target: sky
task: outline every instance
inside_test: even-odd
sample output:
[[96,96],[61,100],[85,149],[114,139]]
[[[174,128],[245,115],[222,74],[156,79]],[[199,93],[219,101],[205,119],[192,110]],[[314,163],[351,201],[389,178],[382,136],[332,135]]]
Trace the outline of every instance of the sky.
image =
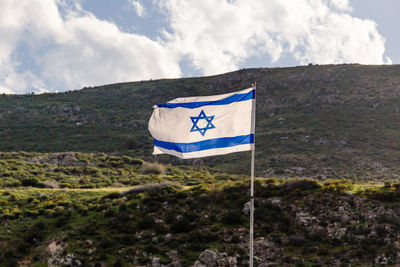
[[400,22],[400,16],[396,16],[396,11],[400,10],[400,1],[395,0],[198,0],[0,0],[0,93],[13,94],[60,92],[79,89],[84,87],[131,81],[213,75],[245,68],[264,67],[283,67],[313,64],[334,64],[349,63],[372,64],[398,64],[400,60],[400,35],[396,29]]

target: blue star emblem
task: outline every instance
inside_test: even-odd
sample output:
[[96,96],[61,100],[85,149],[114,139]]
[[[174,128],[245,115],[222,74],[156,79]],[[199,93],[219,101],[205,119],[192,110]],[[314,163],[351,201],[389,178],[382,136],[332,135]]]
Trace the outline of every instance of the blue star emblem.
[[[215,116],[206,116],[205,112],[202,109],[200,113],[197,117],[190,117],[192,121],[193,125],[190,131],[190,132],[194,132],[199,131],[202,136],[204,136],[207,130],[211,129],[216,128],[212,123],[212,119],[213,120]],[[207,123],[206,126],[205,126],[201,128],[199,127],[198,122],[201,120],[205,120],[205,123],[203,123],[203,126],[206,122]]]

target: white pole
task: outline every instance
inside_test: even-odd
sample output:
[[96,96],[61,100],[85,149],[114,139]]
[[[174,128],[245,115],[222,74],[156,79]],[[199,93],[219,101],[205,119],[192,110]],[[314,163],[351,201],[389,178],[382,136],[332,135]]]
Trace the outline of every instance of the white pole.
[[[253,258],[254,250],[253,252],[254,238],[254,186],[254,172],[255,150],[255,127],[256,105],[256,99],[255,97],[252,118],[252,125],[254,133],[254,143],[251,156],[251,177],[250,198],[250,244],[249,267],[253,267]],[[253,87],[256,93],[256,82],[254,82]]]

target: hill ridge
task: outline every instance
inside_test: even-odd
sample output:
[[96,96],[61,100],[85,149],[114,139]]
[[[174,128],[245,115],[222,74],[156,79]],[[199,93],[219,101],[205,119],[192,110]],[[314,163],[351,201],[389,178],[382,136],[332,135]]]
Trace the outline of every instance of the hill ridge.
[[[151,160],[152,141],[147,129],[147,122],[154,104],[162,103],[177,97],[226,93],[250,87],[253,81],[257,81],[257,123],[256,127],[257,141],[256,167],[259,175],[330,177],[341,177],[366,179],[370,177],[384,179],[398,176],[397,160],[400,146],[400,117],[398,113],[400,90],[400,69],[398,65],[369,66],[354,64],[337,65],[318,65],[282,68],[261,68],[245,69],[213,76],[176,79],[166,79],[106,85],[58,94],[49,94],[22,96],[10,95],[0,95],[0,151],[23,151],[56,152],[67,151],[102,152],[133,155]],[[223,169],[229,172],[244,172],[248,167],[247,152],[218,158],[217,163],[212,159],[200,160],[202,164]],[[177,159],[162,155],[156,159],[162,162],[180,163]]]

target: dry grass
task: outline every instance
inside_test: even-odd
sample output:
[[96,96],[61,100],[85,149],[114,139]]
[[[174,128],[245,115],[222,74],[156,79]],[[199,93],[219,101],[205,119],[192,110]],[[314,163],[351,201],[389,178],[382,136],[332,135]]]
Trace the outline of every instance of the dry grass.
[[166,172],[166,168],[163,164],[157,163],[147,163],[143,165],[142,169],[142,173],[145,174],[149,174],[164,175]]

